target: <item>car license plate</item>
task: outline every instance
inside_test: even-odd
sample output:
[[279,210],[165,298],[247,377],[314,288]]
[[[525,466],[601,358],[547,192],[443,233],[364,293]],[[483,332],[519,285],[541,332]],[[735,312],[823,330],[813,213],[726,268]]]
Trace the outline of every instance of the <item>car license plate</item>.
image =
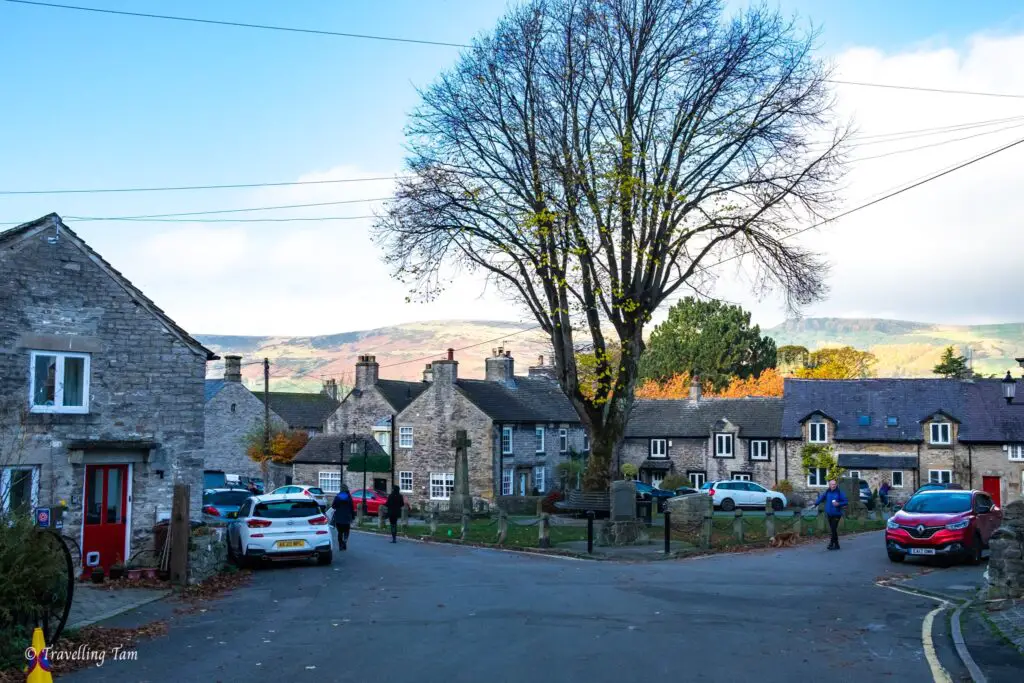
[[910,554],[915,555],[935,555],[935,549],[931,548],[910,548]]
[[277,547],[282,548],[287,548],[304,547],[304,541],[300,540],[286,540],[284,541],[278,541],[276,544]]

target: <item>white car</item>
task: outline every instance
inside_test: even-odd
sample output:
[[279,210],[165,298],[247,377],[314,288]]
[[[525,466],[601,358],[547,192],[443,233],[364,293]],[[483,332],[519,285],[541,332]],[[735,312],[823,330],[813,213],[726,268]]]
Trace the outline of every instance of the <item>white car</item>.
[[312,558],[322,565],[331,564],[333,557],[333,548],[336,542],[327,518],[316,501],[310,497],[291,494],[276,495],[270,494],[250,498],[242,504],[235,519],[228,526],[228,557],[242,566],[261,560],[275,560]]
[[712,496],[714,505],[724,511],[731,511],[738,507],[746,507],[763,509],[766,502],[771,501],[772,510],[781,511],[786,507],[788,502],[786,496],[779,492],[769,490],[762,486],[753,482],[745,480],[723,480],[707,482],[701,487],[701,492]]
[[276,488],[270,495],[304,495],[315,499],[322,508],[326,508],[331,502],[331,498],[320,488],[315,486],[297,485],[288,485]]

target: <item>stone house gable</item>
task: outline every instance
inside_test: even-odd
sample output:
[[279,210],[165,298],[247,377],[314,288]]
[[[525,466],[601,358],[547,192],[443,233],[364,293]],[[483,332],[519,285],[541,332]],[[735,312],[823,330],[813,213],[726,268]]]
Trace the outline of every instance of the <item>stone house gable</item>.
[[[84,556],[98,552],[101,566],[151,549],[151,527],[170,510],[173,484],[178,481],[192,485],[191,513],[198,519],[201,498],[204,434],[203,414],[205,365],[214,355],[180,327],[53,214],[0,234],[0,403],[7,407],[0,413],[5,428],[22,433],[25,448],[7,456],[0,475],[6,504],[23,503],[28,508],[68,504],[63,533],[79,538]],[[101,502],[108,492],[106,510]]]

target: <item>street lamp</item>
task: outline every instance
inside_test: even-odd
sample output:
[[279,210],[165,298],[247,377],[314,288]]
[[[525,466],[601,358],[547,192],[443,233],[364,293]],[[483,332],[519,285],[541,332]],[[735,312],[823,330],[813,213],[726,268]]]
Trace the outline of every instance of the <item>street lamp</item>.
[[[1007,403],[1008,404],[1012,404],[1016,394],[1016,381],[1012,376],[1011,372],[1007,371],[1006,375],[1001,382],[1002,388],[1002,394]],[[1022,368],[1024,368],[1024,357],[1015,359]]]

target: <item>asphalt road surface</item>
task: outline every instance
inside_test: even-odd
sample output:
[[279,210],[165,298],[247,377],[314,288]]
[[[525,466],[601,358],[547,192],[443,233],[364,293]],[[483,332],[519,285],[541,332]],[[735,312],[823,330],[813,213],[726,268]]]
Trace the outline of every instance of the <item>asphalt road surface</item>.
[[[371,681],[386,680],[458,682],[537,681],[612,683],[667,680],[778,683],[805,681],[934,681],[922,640],[922,620],[937,605],[930,600],[878,587],[875,581],[888,575],[920,573],[921,566],[889,564],[879,532],[845,539],[841,552],[825,552],[824,542],[784,549],[675,561],[628,563],[579,561],[401,540],[393,546],[383,537],[354,533],[349,551],[336,555],[333,566],[291,565],[259,570],[251,586],[210,604],[207,612],[174,617],[167,636],[140,644],[137,661],[110,663],[61,678],[70,681]],[[938,660],[949,668],[953,681],[962,680],[955,654],[946,646],[946,619],[936,618],[934,637]],[[144,608],[121,618],[122,625],[148,618]]]

